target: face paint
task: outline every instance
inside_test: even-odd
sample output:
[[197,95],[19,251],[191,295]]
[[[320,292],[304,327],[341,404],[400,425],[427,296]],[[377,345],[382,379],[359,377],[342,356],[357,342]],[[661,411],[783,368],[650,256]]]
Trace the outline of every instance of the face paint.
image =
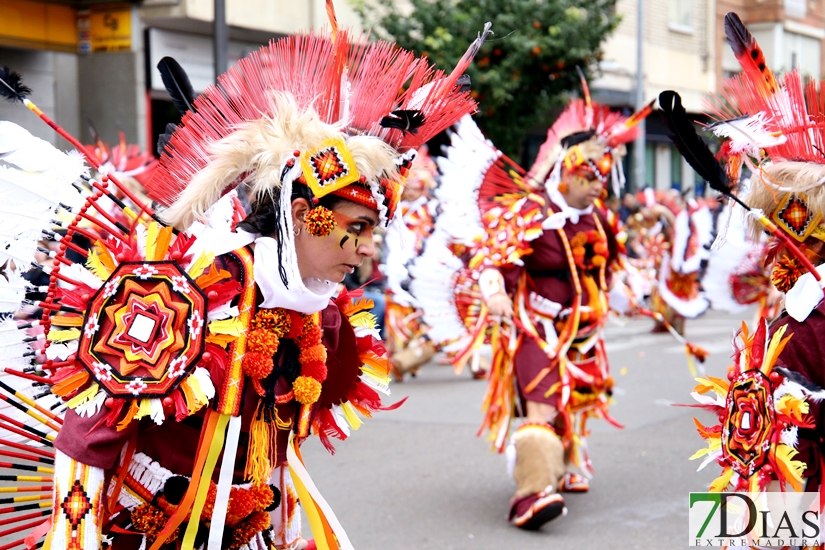
[[332,233],[335,238],[339,240],[339,245],[342,250],[351,242],[356,252],[360,245],[367,241],[371,243],[373,240],[373,226],[371,222],[361,218],[351,218],[339,212],[335,211],[333,212],[336,222],[336,226]]
[[578,174],[580,173],[576,173],[572,175],[572,179],[573,183],[579,187],[588,188],[592,187],[600,182],[600,180],[592,175],[589,177]]

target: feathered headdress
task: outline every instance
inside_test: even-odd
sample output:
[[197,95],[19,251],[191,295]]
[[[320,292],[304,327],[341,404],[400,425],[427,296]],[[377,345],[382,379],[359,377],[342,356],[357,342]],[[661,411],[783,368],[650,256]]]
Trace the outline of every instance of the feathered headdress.
[[406,184],[408,188],[413,187],[413,183],[419,183],[425,194],[428,193],[436,187],[436,182],[435,177],[438,173],[438,169],[434,160],[429,154],[427,146],[423,146],[417,150],[416,155],[407,178]]
[[124,131],[119,131],[119,141],[115,146],[111,146],[101,138],[94,127],[90,125],[90,130],[95,141],[94,145],[87,146],[87,150],[91,151],[96,157],[101,167],[97,171],[101,174],[114,173],[121,181],[132,178],[142,185],[150,180],[158,162],[149,151],[141,151],[139,145],[127,143]]
[[169,206],[163,217],[181,229],[201,216],[226,190],[242,183],[249,185],[253,202],[266,193],[289,192],[293,182],[306,183],[315,199],[334,193],[378,209],[385,224],[391,219],[400,194],[401,181],[409,167],[413,155],[405,155],[477,107],[460,79],[489,31],[489,23],[450,75],[434,69],[426,60],[385,41],[367,42],[365,37],[336,29],[332,16],[333,30],[327,35],[295,35],[273,42],[242,60],[196,99],[167,145],[157,171],[149,186],[152,198]]
[[[725,140],[721,154],[727,161],[729,179],[734,184],[738,182],[741,165],[746,164],[754,172],[751,188],[744,200],[752,207],[762,210],[774,223],[799,242],[813,235],[825,238],[825,231],[821,226],[821,213],[825,208],[825,99],[821,92],[821,80],[804,79],[798,70],[792,70],[778,79],[767,65],[760,46],[735,13],[728,13],[725,18],[725,33],[743,72],[723,82],[720,93],[707,101],[707,113],[716,122],[708,128]],[[752,220],[752,229],[757,236],[761,232],[761,226]]]
[[652,112],[653,101],[629,117],[591,100],[588,85],[580,70],[584,98],[572,100],[548,131],[546,140],[541,147],[535,162],[526,177],[538,183],[547,182],[548,187],[554,188],[558,185],[562,163],[569,168],[576,166],[589,167],[605,184],[610,177],[614,192],[618,196],[625,181],[619,158],[625,154],[624,145],[634,140],[639,132],[638,124]]
[[[708,102],[708,115],[717,121],[709,127],[716,135],[726,139],[718,155],[727,162],[727,170],[723,169],[705,143],[699,138],[676,93],[668,90],[660,95],[663,120],[671,132],[671,139],[691,166],[716,190],[745,208],[752,233],[758,238],[764,229],[776,237],[781,243],[809,273],[801,276],[806,282],[793,288],[786,298],[785,307],[797,321],[804,320],[821,298],[825,280],[796,244],[812,237],[825,241],[825,228],[822,224],[822,212],[825,207],[825,179],[824,130],[825,98],[820,92],[821,83],[811,79],[805,84],[798,71],[791,71],[778,80],[767,66],[761,48],[736,14],[728,13],[725,18],[726,36],[744,72],[722,83],[722,92]],[[736,194],[742,164],[747,164],[753,172],[750,190],[742,200]],[[810,291],[803,292],[809,280],[813,283]],[[800,268],[796,277],[804,271]]]

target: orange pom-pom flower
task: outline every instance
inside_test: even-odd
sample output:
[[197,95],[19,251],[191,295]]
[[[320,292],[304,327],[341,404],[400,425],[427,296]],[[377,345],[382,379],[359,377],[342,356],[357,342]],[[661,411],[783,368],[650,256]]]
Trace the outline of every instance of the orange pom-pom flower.
[[318,237],[324,237],[330,235],[336,226],[336,222],[332,212],[328,209],[322,206],[317,206],[308,212],[304,219],[306,229],[309,234]]
[[275,333],[262,329],[258,329],[250,332],[247,338],[247,349],[251,351],[259,352],[267,356],[271,357],[277,352],[279,344],[279,338]]
[[266,377],[272,372],[273,366],[273,361],[271,355],[264,355],[262,352],[250,351],[244,354],[242,361],[242,366],[245,374],[254,379],[261,379]]
[[327,352],[325,346],[322,344],[317,344],[300,351],[299,360],[303,365],[303,363],[319,361],[325,363],[327,358]]
[[293,383],[293,390],[295,398],[298,402],[304,405],[310,405],[318,401],[321,391],[321,383],[313,377],[301,375]]

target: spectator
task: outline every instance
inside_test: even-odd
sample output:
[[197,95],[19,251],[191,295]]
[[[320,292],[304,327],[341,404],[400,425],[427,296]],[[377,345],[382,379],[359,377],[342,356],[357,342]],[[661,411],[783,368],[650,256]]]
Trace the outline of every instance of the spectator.
[[622,198],[621,205],[618,212],[622,223],[626,223],[628,218],[638,210],[638,202],[635,196],[631,193],[625,193]]

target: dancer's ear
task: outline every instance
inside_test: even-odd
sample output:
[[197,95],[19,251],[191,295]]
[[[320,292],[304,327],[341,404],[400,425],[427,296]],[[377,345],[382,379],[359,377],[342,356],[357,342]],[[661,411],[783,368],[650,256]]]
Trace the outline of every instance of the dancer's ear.
[[310,211],[310,207],[309,203],[306,199],[298,198],[292,201],[291,206],[292,210],[293,226],[297,227],[304,222],[306,214]]

